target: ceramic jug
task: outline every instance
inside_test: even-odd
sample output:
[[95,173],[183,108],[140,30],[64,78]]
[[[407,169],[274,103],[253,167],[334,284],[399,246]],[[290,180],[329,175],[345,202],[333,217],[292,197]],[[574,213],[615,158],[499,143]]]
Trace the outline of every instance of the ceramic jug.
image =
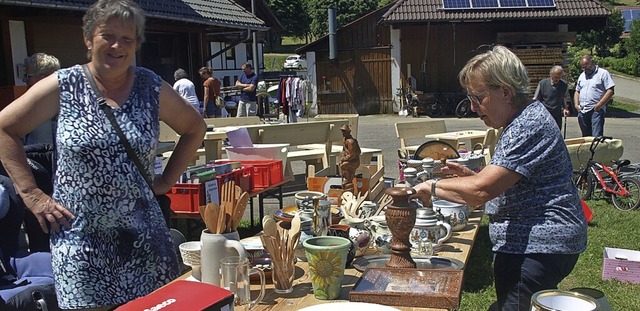
[[221,286],[220,261],[227,256],[239,256],[243,258],[249,258],[243,245],[239,240],[239,236],[237,232],[222,234],[212,234],[208,229],[204,229],[201,235],[201,266],[202,282],[218,286]]
[[412,250],[417,250],[422,242],[430,242],[433,247],[433,251],[436,252],[440,250],[443,243],[450,238],[452,231],[451,225],[450,224],[437,219],[437,217],[433,210],[428,208],[418,208],[416,211],[416,223],[410,235],[410,239],[412,246]]
[[341,219],[340,224],[345,224],[350,226],[349,233],[349,237],[355,246],[356,248],[356,257],[362,256],[371,243],[372,235],[370,230],[368,227],[368,220],[357,218],[346,218],[342,220]]
[[372,220],[370,228],[373,234],[373,238],[374,244],[378,251],[384,254],[390,254],[391,250],[390,246],[392,238],[392,234],[385,221],[373,222]]

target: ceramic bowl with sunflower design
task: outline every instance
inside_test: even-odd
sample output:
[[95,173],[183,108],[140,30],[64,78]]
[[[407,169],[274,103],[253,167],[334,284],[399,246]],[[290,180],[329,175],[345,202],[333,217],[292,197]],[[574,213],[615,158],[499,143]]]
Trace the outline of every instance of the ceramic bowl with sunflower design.
[[338,299],[340,293],[344,270],[351,241],[343,237],[329,236],[311,237],[303,242],[308,263],[314,294],[317,299],[326,300]]

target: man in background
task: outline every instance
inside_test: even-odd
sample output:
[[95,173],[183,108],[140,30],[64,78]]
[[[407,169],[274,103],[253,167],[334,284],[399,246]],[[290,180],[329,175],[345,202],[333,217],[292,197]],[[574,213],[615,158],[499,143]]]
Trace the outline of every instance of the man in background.
[[580,65],[583,71],[580,75],[576,84],[576,91],[574,95],[574,103],[575,107],[578,112],[578,121],[583,137],[590,136],[597,137],[603,135],[603,133],[607,105],[614,95],[614,90],[615,84],[610,74],[607,70],[600,68],[595,64],[590,55],[584,55],[580,61]]
[[202,109],[200,109],[200,104],[196,92],[195,86],[193,82],[189,80],[187,72],[184,69],[180,68],[174,72],[174,78],[175,82],[173,86],[174,89],[198,111],[202,114]]
[[557,65],[550,68],[550,77],[544,79],[539,82],[536,90],[533,99],[542,102],[545,107],[550,113],[560,129],[562,128],[562,116],[568,116],[569,112],[565,99],[567,95],[568,85],[562,78],[564,74],[563,68]]
[[[51,74],[60,68],[59,60],[55,57],[44,53],[36,53],[24,59],[24,73],[23,80],[29,88],[37,83],[37,82]],[[27,145],[39,143],[46,144],[53,144],[54,142],[56,119],[54,118],[44,123],[39,127],[22,138],[23,145]]]
[[253,116],[257,115],[257,105],[256,90],[258,81],[258,77],[252,70],[252,65],[249,63],[244,63],[242,66],[243,73],[236,82],[235,86],[241,89],[240,99],[238,104],[237,117]]

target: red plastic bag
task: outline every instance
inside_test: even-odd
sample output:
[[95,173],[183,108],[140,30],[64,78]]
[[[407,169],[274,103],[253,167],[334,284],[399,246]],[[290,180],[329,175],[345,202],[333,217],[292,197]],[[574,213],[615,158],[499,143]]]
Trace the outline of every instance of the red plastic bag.
[[584,212],[587,223],[591,223],[590,222],[593,216],[593,212],[589,207],[586,202],[582,199],[581,200],[580,198],[583,211]]

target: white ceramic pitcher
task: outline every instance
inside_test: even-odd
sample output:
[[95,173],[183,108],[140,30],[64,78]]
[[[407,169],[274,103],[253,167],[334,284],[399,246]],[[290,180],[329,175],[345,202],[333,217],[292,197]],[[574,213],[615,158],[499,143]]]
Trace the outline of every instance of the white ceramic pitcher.
[[201,235],[201,241],[202,245],[201,250],[201,266],[202,282],[218,286],[221,286],[220,261],[227,256],[239,256],[243,258],[248,258],[247,253],[242,243],[238,241],[239,239],[238,231],[224,234],[212,234],[208,229],[204,229]]

